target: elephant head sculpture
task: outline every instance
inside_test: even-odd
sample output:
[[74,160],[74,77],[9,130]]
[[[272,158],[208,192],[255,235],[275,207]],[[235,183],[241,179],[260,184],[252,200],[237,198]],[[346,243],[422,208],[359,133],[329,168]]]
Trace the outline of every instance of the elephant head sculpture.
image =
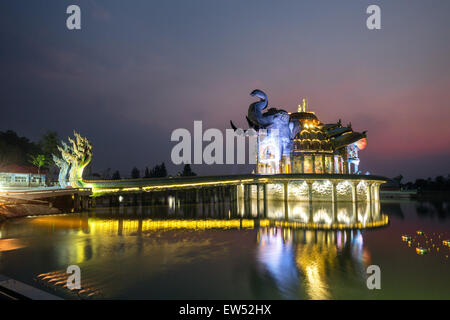
[[[288,155],[292,148],[292,140],[299,131],[299,125],[298,121],[290,121],[290,116],[285,110],[273,108],[269,108],[266,112],[262,112],[268,108],[268,99],[266,93],[259,89],[255,89],[249,95],[260,99],[259,100],[251,104],[248,109],[247,121],[250,127],[256,130],[266,129],[268,136],[277,134],[280,145],[280,155]],[[236,130],[236,126],[230,121],[232,128]]]

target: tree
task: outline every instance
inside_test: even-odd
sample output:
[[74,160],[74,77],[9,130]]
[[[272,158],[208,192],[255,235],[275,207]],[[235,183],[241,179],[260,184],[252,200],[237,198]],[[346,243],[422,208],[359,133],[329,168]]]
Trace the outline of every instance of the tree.
[[151,169],[150,173],[149,171],[149,176],[152,177],[166,177],[167,175],[167,171],[164,162],[160,164],[162,165],[157,165]]
[[181,174],[181,176],[196,176],[196,173],[193,172],[191,168],[190,164],[185,164],[183,168],[183,170]]
[[166,177],[167,175],[167,171],[165,165],[165,164],[163,161],[160,167],[160,177]]
[[111,168],[107,168],[107,169],[103,171],[102,176],[102,178],[106,180],[111,178]]
[[140,173],[139,169],[138,169],[135,167],[134,167],[131,172],[131,177],[132,179],[136,179],[140,178]]
[[29,163],[29,154],[36,155],[40,153],[39,146],[32,142],[26,137],[19,137],[15,131],[9,130],[4,132],[0,132],[0,164],[5,165],[12,164],[25,165]]
[[146,167],[144,175],[144,178],[150,178],[151,176],[150,177],[150,172],[148,168],[149,167]]
[[40,147],[41,151],[46,157],[48,160],[48,164],[53,165],[54,165],[52,154],[59,154],[58,148],[57,148],[59,140],[58,133],[54,131],[47,131],[41,138],[38,143],[39,148]]
[[34,155],[30,154],[29,156],[29,160],[31,164],[32,164],[38,168],[38,174],[40,174],[40,169],[48,163],[48,161],[47,157],[43,154]]
[[120,180],[121,178],[120,173],[117,169],[113,174],[112,176],[112,180]]

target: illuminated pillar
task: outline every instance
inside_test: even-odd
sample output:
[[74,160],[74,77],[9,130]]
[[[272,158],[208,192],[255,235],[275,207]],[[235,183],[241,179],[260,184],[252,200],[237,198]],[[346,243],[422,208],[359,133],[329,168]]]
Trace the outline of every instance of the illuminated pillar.
[[267,185],[265,182],[263,185],[263,192],[264,214],[265,219],[267,216],[268,207],[267,200],[268,202],[267,197]]
[[322,173],[330,173],[327,171],[326,164],[325,156],[323,153],[322,156]]
[[312,182],[310,181],[306,181],[308,188],[308,199],[310,204],[311,204],[313,200],[312,189]]
[[351,183],[352,197],[352,202],[357,202],[357,192],[356,183],[354,182]]
[[301,158],[301,173],[304,173],[304,156],[302,153]]
[[284,185],[284,196],[285,212],[285,219],[288,220],[288,213],[289,215],[288,208],[288,200],[289,202],[288,195],[288,182],[285,182]]
[[313,153],[312,158],[312,173],[316,173],[315,168],[315,156]]
[[378,183],[374,183],[373,188],[373,200],[376,202],[380,200],[379,195],[379,190],[380,184]]
[[357,222],[358,220],[357,203],[357,190],[356,183],[352,181],[351,185],[352,191],[352,199],[353,215],[356,219]]
[[332,185],[332,209],[333,221],[334,223],[337,222],[337,198],[336,183],[335,181],[331,181]]
[[313,221],[313,209],[312,205],[313,201],[312,186],[312,182],[308,180],[309,181],[306,181],[308,188],[308,192],[309,216],[309,220],[310,222]]
[[245,186],[242,184],[240,184],[238,191],[238,196],[239,198],[243,198],[245,201],[245,194],[244,196],[245,190]]
[[248,202],[248,185],[244,185],[243,188],[243,195],[244,211],[244,217],[248,212],[248,206],[247,208]]
[[261,216],[260,215],[260,184],[256,184],[257,192],[257,217]]
[[334,164],[335,160],[335,156],[333,156],[335,155],[331,156],[331,173],[336,173],[335,162]]
[[372,200],[373,196],[373,184],[374,183],[370,182],[369,183],[367,190],[366,190],[368,198],[367,196],[367,198],[370,204],[372,203],[373,199]]
[[254,185],[250,184],[246,186],[248,186],[248,193],[247,191],[248,197],[248,216],[251,217],[252,217],[252,192],[253,186]]
[[331,181],[332,187],[332,201],[333,203],[337,201],[337,194],[336,187],[336,183],[335,181]]

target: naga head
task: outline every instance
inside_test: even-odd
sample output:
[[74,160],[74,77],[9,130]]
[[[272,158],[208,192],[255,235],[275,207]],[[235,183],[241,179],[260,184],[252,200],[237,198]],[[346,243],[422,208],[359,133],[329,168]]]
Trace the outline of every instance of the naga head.
[[74,131],[75,140],[69,137],[68,140],[71,145],[67,145],[66,143],[62,142],[62,147],[58,145],[58,148],[61,153],[62,158],[70,165],[70,179],[72,187],[77,187],[82,186],[82,177],[84,168],[89,164],[92,158],[92,146],[88,139],[82,136],[78,133]]
[[52,154],[53,161],[56,165],[57,167],[62,168],[63,168],[63,166],[67,165],[67,162],[63,159],[54,154]]

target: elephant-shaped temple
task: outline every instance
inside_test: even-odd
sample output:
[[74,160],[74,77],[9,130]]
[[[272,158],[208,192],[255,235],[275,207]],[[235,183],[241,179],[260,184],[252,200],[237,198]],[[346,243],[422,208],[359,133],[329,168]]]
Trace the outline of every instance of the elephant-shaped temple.
[[358,152],[366,147],[366,132],[354,132],[351,125],[343,126],[340,119],[337,123],[323,124],[312,111],[307,111],[307,101],[303,99],[302,104],[298,106],[298,112],[290,113],[280,109],[270,108],[263,113],[268,106],[267,95],[262,91],[257,89],[252,92],[252,96],[259,98],[257,102],[250,104],[247,119],[249,126],[257,131],[257,158],[256,173],[263,174],[297,173],[326,174],[360,174]]

